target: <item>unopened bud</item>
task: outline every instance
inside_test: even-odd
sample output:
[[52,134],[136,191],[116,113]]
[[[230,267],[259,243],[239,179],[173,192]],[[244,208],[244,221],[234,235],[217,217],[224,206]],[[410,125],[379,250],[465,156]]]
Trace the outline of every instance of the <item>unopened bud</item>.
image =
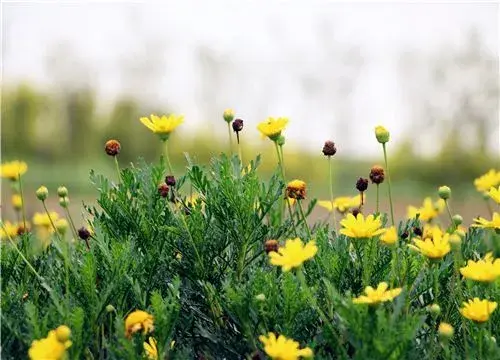
[[69,203],[69,198],[67,197],[60,197],[59,199],[59,203],[61,207],[66,208],[68,207]]
[[162,184],[158,186],[158,193],[159,193],[161,197],[166,198],[168,195],[169,191],[169,187],[166,183],[162,183]]
[[437,304],[433,304],[428,307],[429,312],[433,315],[436,316],[437,316],[441,313],[441,309],[439,305]]
[[105,309],[107,311],[105,312],[111,313],[116,311],[115,307],[113,305],[109,304],[108,304]]
[[438,331],[439,335],[444,338],[449,339],[454,336],[454,330],[453,326],[448,323],[444,322],[442,322],[439,324]]
[[385,127],[381,126],[376,126],[375,128],[375,132],[376,138],[379,143],[384,144],[388,142],[390,138],[390,134],[388,130]]
[[455,226],[461,225],[463,222],[463,218],[459,214],[455,214],[452,218],[453,222]]
[[384,169],[380,166],[376,165],[372,167],[370,171],[369,177],[372,183],[377,184],[377,185],[383,183],[385,176]]
[[176,180],[174,176],[172,175],[167,175],[165,179],[165,183],[169,186],[175,186],[176,184]]
[[280,135],[277,139],[276,141],[277,145],[282,146],[285,144],[285,137],[282,135]]
[[43,186],[40,186],[36,191],[36,195],[39,200],[43,201],[47,199],[48,195],[48,191],[47,187]]
[[242,131],[243,127],[243,120],[241,119],[237,119],[233,121],[232,125],[233,131],[237,133],[238,132]]
[[438,190],[438,194],[441,199],[446,200],[450,198],[451,196],[451,189],[447,186],[440,186]]
[[233,109],[225,109],[223,113],[223,118],[227,123],[231,123],[229,122],[233,121],[235,114]]
[[78,230],[78,236],[83,240],[87,240],[89,239],[91,235],[89,230],[87,228],[83,227]]
[[462,240],[460,236],[458,234],[454,233],[449,236],[449,242],[451,246],[454,250],[456,250],[460,249],[461,244]]
[[68,189],[64,186],[60,186],[59,188],[58,186],[57,193],[59,197],[64,197],[68,196]]
[[106,154],[110,156],[114,156],[118,155],[121,149],[121,147],[120,143],[116,140],[112,139],[113,140],[108,140],[105,144],[105,150]]
[[12,205],[14,209],[14,210],[19,211],[21,210],[23,205],[22,201],[22,197],[18,194],[14,194],[13,196],[12,194]]
[[261,293],[255,296],[255,298],[256,300],[261,301],[265,301],[266,299],[266,298],[265,294]]
[[323,154],[326,156],[332,156],[336,154],[337,150],[334,142],[330,141],[326,141],[324,144],[323,149]]
[[363,192],[367,190],[368,186],[368,179],[362,178],[361,177],[357,180],[356,184],[356,188],[358,191]]
[[65,325],[61,325],[55,331],[56,333],[56,337],[59,342],[64,343],[69,340],[69,339],[71,335],[71,331],[69,327]]

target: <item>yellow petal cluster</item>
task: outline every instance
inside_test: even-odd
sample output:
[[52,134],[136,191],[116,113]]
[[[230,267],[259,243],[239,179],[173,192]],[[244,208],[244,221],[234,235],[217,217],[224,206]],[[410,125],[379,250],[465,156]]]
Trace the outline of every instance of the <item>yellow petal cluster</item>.
[[353,214],[348,214],[345,218],[340,221],[341,226],[343,227],[340,231],[340,233],[352,238],[370,238],[382,234],[387,230],[381,228],[382,225],[379,217],[376,218],[371,214],[365,218],[363,214],[359,213],[355,218]]
[[[326,209],[330,212],[336,209],[342,214],[349,210],[349,209],[359,207],[361,204],[361,197],[362,196],[358,195],[353,197],[344,196],[333,199],[333,201],[324,200],[318,201],[318,205]],[[366,202],[366,193],[364,196]]]
[[288,198],[302,200],[300,199],[305,199],[306,195],[306,184],[305,182],[301,180],[296,179],[292,181],[290,181],[287,185],[286,190],[286,194]]
[[289,121],[287,117],[280,117],[276,118],[270,117],[266,120],[258,124],[257,129],[259,130],[263,137],[267,137],[274,141],[278,139],[282,132],[286,127]]
[[392,226],[384,230],[386,231],[380,236],[381,243],[382,242],[387,245],[392,245],[396,243],[398,239],[398,234],[396,229],[395,226]]
[[140,120],[144,125],[156,134],[158,134],[162,140],[166,140],[169,136],[184,120],[184,116],[172,114],[167,116],[168,115],[163,115],[160,117],[151,113],[150,118],[146,117],[141,117]]
[[61,325],[56,329],[49,332],[47,337],[42,339],[33,341],[28,352],[29,358],[32,360],[63,360],[66,356],[66,350],[73,344],[69,339],[71,332],[67,326]]
[[12,161],[1,164],[0,169],[0,173],[2,178],[6,178],[10,180],[15,181],[26,172],[28,168],[26,163],[21,161],[15,160],[16,161]]
[[408,206],[408,218],[412,219],[419,215],[419,219],[422,221],[427,222],[431,221],[442,213],[446,205],[444,199],[440,199],[434,203],[430,197],[424,199],[422,207]]
[[[55,223],[59,218],[59,214],[56,212],[52,211],[47,214],[46,212],[42,213],[35,213],[33,217],[33,225],[43,227],[52,227],[51,220]],[[50,219],[49,217],[50,214]]]
[[158,358],[157,340],[152,337],[149,337],[147,342],[143,343],[144,350],[148,359],[153,360],[157,360]]
[[475,224],[470,225],[474,227],[489,228],[496,229],[500,229],[500,213],[495,212],[494,211],[493,216],[491,221],[481,217],[474,219]]
[[481,300],[477,297],[472,300],[463,303],[463,307],[459,310],[462,315],[466,318],[475,322],[482,323],[487,321],[497,306],[497,302],[491,302],[487,300]]
[[500,187],[496,188],[495,187],[491,187],[488,193],[488,196],[492,199],[498,204],[500,204]]
[[264,350],[269,357],[274,360],[296,360],[302,357],[309,358],[313,356],[313,351],[308,347],[301,349],[299,343],[282,335],[276,336],[274,333],[270,332],[267,337],[262,335],[258,338],[264,344]]
[[431,237],[424,238],[423,240],[418,238],[414,239],[415,246],[409,245],[410,246],[418,251],[425,256],[431,259],[440,259],[450,252],[451,248],[449,240],[450,235],[446,233],[445,234],[438,228],[433,228]]
[[300,267],[305,261],[314,257],[318,250],[315,241],[313,240],[304,245],[300,238],[286,240],[285,246],[279,248],[277,252],[273,251],[269,253],[270,261],[271,265],[281,266],[283,271],[288,271],[293,268]]
[[482,193],[487,192],[493,187],[500,185],[500,172],[494,169],[490,169],[488,172],[479,177],[474,180],[474,184],[477,190],[477,191],[482,192]]
[[391,290],[387,290],[389,285],[385,282],[378,283],[377,289],[372,288],[374,287],[369,286],[365,288],[365,294],[353,299],[353,303],[358,304],[369,304],[374,305],[383,302],[391,301],[395,298],[401,294],[402,288],[396,288]]
[[487,253],[483,259],[476,261],[469,260],[466,266],[461,268],[460,269],[461,274],[466,278],[476,281],[485,282],[491,282],[496,280],[496,278],[500,276],[500,259],[494,259],[492,252]]
[[129,337],[136,332],[142,330],[144,335],[154,330],[154,317],[150,314],[144,311],[140,310],[136,310],[128,315],[125,321],[125,336]]
[[18,225],[14,224],[9,221],[4,221],[2,227],[0,227],[0,240],[8,240],[10,236],[11,240],[12,239],[17,236],[18,232]]
[[22,201],[22,197],[18,194],[13,194],[11,200],[12,205],[15,210],[18,211],[22,209],[23,202]]

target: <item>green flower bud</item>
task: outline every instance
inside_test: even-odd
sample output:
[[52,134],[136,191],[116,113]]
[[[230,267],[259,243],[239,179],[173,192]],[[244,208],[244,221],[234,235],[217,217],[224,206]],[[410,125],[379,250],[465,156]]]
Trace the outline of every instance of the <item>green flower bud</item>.
[[68,195],[68,191],[66,187],[62,186],[60,186],[59,188],[58,186],[57,193],[59,197],[66,197]]
[[260,301],[264,301],[266,300],[266,296],[262,293],[255,296],[256,301],[257,300]]
[[432,315],[437,316],[441,313],[441,309],[439,305],[437,304],[433,304],[428,307],[428,310]]
[[69,198],[67,197],[60,197],[59,199],[59,203],[61,207],[66,208],[68,207],[69,203]]
[[107,313],[115,312],[116,310],[113,305],[109,304],[108,304],[105,309]]
[[47,187],[43,186],[40,186],[36,191],[36,195],[39,200],[43,201],[47,199],[48,195],[48,191]]
[[233,109],[225,109],[223,113],[223,119],[228,123],[229,123],[234,120],[235,114]]
[[281,135],[276,139],[276,143],[280,146],[283,146],[285,143],[285,137],[282,135]]
[[463,223],[463,219],[461,215],[457,214],[456,214],[454,215],[453,215],[452,219],[455,226],[461,225]]
[[382,144],[389,142],[390,136],[390,134],[388,130],[384,127],[379,125],[375,127],[375,135],[378,142]]
[[439,197],[444,200],[446,200],[450,198],[451,196],[451,189],[447,186],[440,186],[438,190]]

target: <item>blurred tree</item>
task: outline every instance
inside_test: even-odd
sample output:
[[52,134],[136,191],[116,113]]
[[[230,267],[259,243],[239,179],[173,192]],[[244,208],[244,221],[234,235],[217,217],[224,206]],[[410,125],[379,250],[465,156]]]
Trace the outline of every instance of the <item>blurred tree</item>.
[[96,148],[96,137],[94,131],[95,127],[93,123],[94,119],[95,105],[95,97],[93,92],[87,88],[77,90],[73,90],[64,96],[66,110],[67,136],[68,144],[67,148],[71,155],[75,156],[77,154],[88,156],[95,152]]

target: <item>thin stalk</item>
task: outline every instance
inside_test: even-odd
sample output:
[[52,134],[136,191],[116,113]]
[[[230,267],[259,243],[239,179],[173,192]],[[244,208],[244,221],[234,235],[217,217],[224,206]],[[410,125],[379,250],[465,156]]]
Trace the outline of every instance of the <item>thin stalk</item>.
[[376,184],[376,213],[379,213],[379,184]]
[[[277,142],[274,142],[278,158],[278,162],[282,178],[283,181],[286,186],[286,183],[283,165],[282,164],[282,160],[280,150],[278,145]],[[282,197],[280,207],[280,226],[283,221],[284,203],[284,197]],[[292,218],[292,222],[293,220],[292,213],[290,213],[290,217]]]
[[456,229],[455,223],[454,223],[452,214],[450,209],[448,200],[445,200],[445,201],[447,212],[449,216],[451,223],[452,228],[455,229]]
[[285,171],[284,158],[283,145],[279,145],[279,152],[281,156],[281,164],[283,176],[284,180],[285,180],[286,175]]
[[300,213],[301,216],[305,227],[308,235],[309,239],[311,239],[312,235],[306,220],[306,218],[302,207],[301,200],[297,199],[297,201]]
[[22,179],[21,174],[18,174],[19,188],[19,190],[22,202],[22,212],[23,226],[26,231],[26,220],[25,205],[25,201],[23,193],[22,184]]
[[62,238],[61,238],[59,233],[56,227],[54,222],[53,221],[47,208],[44,200],[42,200],[42,203],[45,211],[51,224],[52,228],[53,228],[57,238],[62,244]]
[[329,172],[329,186],[330,200],[332,204],[332,209],[331,214],[332,212],[333,223],[335,231],[336,236],[337,234],[337,226],[335,210],[333,207],[333,203],[334,199],[333,194],[333,184],[332,167],[332,163],[331,156],[328,156]]
[[384,158],[387,178],[388,188],[388,192],[390,204],[391,220],[393,226],[395,225],[394,216],[393,203],[392,198],[391,183],[389,170],[387,156],[386,143],[382,143],[383,148]]
[[64,207],[66,213],[66,217],[68,218],[73,235],[75,240],[79,239],[78,238],[78,236],[77,231],[70,213],[68,208],[66,207]]
[[240,133],[236,132],[237,139],[237,143],[238,153],[239,158],[242,168],[244,168],[243,163],[242,150],[239,138],[239,134]]
[[120,184],[122,181],[121,177],[121,173],[119,165],[117,158],[117,156],[113,156],[117,172],[118,176],[118,183]]
[[288,210],[290,215],[290,219],[292,222],[292,226],[294,233],[295,237],[298,237],[296,226],[293,216],[293,214],[291,206],[290,200],[287,196],[286,203],[287,201]]
[[171,175],[174,175],[173,169],[170,161],[169,154],[168,143],[168,139],[162,141],[164,141],[165,152],[165,156],[167,163],[168,168]]
[[229,141],[230,153],[231,155],[233,152],[233,148],[231,132],[231,127],[230,122],[227,122],[228,130]]
[[433,288],[434,302],[437,303],[438,303],[438,293],[439,289],[438,285],[439,279],[439,270],[438,265],[435,265],[433,268]]

